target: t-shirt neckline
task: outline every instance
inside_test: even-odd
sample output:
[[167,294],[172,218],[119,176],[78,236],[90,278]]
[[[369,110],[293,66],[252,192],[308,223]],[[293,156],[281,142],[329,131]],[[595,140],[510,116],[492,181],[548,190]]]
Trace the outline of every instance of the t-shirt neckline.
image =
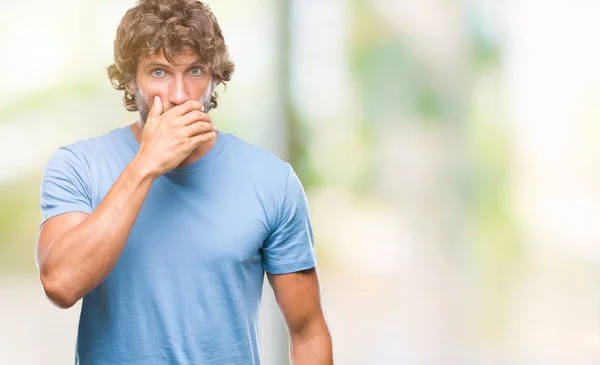
[[[215,143],[214,144],[209,151],[200,158],[193,162],[183,167],[174,168],[167,173],[174,173],[188,171],[201,167],[214,160],[218,157],[224,148],[227,142],[227,133],[218,131]],[[139,151],[140,145],[129,125],[128,125],[121,128],[124,139],[135,154]]]

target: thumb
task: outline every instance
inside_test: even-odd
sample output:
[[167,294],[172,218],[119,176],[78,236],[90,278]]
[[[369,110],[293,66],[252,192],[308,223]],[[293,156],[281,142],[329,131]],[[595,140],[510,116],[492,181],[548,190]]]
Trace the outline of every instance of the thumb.
[[157,118],[162,114],[163,110],[162,102],[160,96],[156,96],[155,95],[154,100],[150,114],[149,119],[152,119]]

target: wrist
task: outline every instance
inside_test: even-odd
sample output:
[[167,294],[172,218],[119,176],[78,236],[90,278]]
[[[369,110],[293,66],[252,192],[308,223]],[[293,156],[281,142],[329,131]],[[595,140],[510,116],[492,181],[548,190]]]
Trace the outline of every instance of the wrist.
[[137,154],[127,167],[127,170],[136,178],[142,181],[148,181],[153,182],[159,176],[156,172],[149,168],[147,163],[145,163]]

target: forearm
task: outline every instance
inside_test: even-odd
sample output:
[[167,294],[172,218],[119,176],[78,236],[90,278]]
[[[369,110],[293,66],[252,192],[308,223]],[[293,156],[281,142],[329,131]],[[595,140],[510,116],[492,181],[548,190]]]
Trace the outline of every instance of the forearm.
[[114,184],[104,199],[95,210],[78,225],[70,230],[55,242],[50,245],[41,261],[40,270],[40,276],[43,285],[50,298],[62,307],[69,307],[97,286],[110,272],[118,260],[137,217],[154,179],[151,175],[145,172],[134,159],[127,167]]
[[290,345],[291,365],[333,365],[332,343],[330,334],[326,329],[309,337],[301,336],[292,336]]

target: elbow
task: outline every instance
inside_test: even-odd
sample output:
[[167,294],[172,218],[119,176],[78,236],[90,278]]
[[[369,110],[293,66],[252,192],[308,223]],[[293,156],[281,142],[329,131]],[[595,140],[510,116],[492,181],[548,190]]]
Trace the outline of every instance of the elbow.
[[315,337],[324,337],[331,338],[329,330],[324,318],[320,317],[321,318],[305,319],[305,320],[295,324],[294,326],[288,326],[289,333],[290,337],[293,342],[303,343],[309,341]]
[[301,321],[298,321],[290,326],[288,323],[288,328],[289,334],[291,339],[300,342],[304,342],[315,336],[326,334],[330,334],[326,324],[324,320],[320,320],[320,318],[305,318]]
[[44,275],[43,272],[40,276],[40,280],[43,288],[43,290],[46,296],[53,304],[62,309],[67,309],[72,307],[78,300],[76,296],[73,292],[68,290],[66,286],[64,281],[56,275]]

